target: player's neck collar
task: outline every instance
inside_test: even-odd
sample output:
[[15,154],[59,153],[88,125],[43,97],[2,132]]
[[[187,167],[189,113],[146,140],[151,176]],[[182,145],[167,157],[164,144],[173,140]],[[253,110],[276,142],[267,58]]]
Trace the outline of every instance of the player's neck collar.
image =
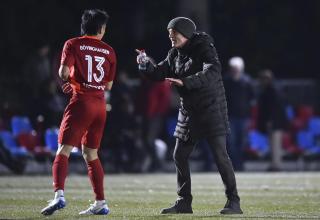
[[84,38],[89,38],[93,39],[100,40],[97,36],[91,35],[85,35],[81,37]]

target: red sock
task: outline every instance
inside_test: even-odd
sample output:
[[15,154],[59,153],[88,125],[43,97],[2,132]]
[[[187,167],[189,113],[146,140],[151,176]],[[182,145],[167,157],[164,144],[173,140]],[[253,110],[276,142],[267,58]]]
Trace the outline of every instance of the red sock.
[[68,171],[68,157],[62,154],[57,154],[53,163],[52,169],[53,181],[54,191],[60,190],[58,189],[64,190],[65,179],[66,179]]
[[96,198],[96,200],[104,200],[104,192],[103,185],[104,173],[103,168],[99,159],[95,159],[97,160],[90,161],[87,163],[88,171],[88,175],[90,179]]

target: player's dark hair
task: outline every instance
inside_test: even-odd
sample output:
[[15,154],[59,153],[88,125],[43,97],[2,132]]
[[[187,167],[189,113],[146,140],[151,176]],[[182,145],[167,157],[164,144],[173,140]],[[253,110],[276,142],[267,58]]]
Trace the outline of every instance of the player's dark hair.
[[89,10],[85,10],[82,16],[81,29],[81,35],[94,35],[98,34],[98,33],[102,27],[102,26],[107,24],[109,17],[109,16],[106,11],[105,11],[98,9],[93,9]]

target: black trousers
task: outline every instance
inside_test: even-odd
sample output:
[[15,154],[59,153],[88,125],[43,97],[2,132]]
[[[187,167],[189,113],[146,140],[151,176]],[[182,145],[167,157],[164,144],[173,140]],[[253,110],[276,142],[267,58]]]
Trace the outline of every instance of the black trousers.
[[[237,190],[235,177],[234,172],[231,161],[228,155],[226,148],[226,136],[216,136],[214,137],[210,137],[206,139],[210,147],[212,152],[219,172],[221,176],[223,182],[225,186],[225,193],[228,199],[233,200],[240,201]],[[177,190],[178,196],[191,202],[192,201],[190,172],[188,159],[196,144],[195,142],[190,139],[190,137],[188,141],[183,141],[177,138],[173,156],[175,162],[177,174]]]

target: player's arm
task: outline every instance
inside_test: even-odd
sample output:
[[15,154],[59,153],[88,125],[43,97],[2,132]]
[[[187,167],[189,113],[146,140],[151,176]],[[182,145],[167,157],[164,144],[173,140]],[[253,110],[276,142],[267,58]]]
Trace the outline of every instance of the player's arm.
[[113,61],[110,68],[110,73],[108,77],[107,82],[105,85],[105,90],[106,90],[110,91],[112,88],[114,77],[115,79],[116,69],[117,59],[115,54],[113,51],[114,56],[113,57]]
[[109,82],[107,82],[105,89],[106,90],[110,91],[112,87],[113,83],[113,81]]
[[61,65],[59,69],[59,77],[64,81],[68,81],[70,74],[70,68],[66,65]]
[[71,94],[73,90],[71,86],[69,80],[70,82],[70,69],[69,67],[65,65],[61,65],[59,69],[59,76],[65,83],[61,86],[62,88],[63,93],[67,94]]
[[72,92],[72,88],[69,82],[70,82],[70,76],[71,70],[69,69],[74,66],[75,60],[73,52],[73,49],[71,41],[69,39],[64,45],[64,47],[62,52],[61,63],[58,74],[59,74],[59,76],[63,81],[67,81],[66,83],[62,85],[62,89],[64,93],[68,93],[67,94]]

